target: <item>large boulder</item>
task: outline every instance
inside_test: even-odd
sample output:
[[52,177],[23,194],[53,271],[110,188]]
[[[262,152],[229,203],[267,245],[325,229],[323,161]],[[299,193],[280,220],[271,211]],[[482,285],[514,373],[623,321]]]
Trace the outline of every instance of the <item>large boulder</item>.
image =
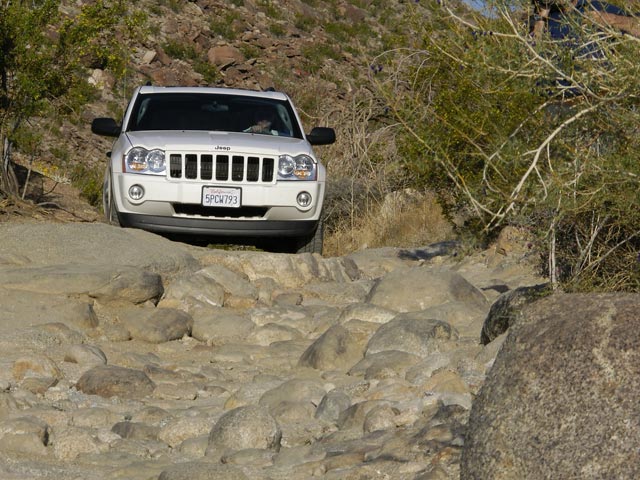
[[104,265],[100,266],[70,263],[66,264],[32,267],[10,267],[0,268],[0,285],[10,290],[69,296],[86,295],[104,302],[113,301],[124,301],[138,304],[159,298],[163,292],[162,280],[159,274],[143,270],[132,266]]
[[640,421],[640,331],[638,327],[640,294],[556,294],[527,306],[513,326],[472,408],[462,460],[461,480],[564,478],[598,479],[605,478],[627,479],[640,478]]
[[461,301],[469,305],[480,308],[488,307],[488,303],[482,292],[470,283],[461,275],[446,269],[441,270],[421,267],[397,269],[387,274],[378,281],[371,291],[367,300],[372,304],[388,309],[403,312],[421,311],[434,306],[454,301]]
[[47,222],[17,223],[4,223],[0,231],[0,243],[5,251],[24,259],[23,264],[40,265],[65,265],[72,259],[75,264],[98,266],[128,266],[159,273],[195,268],[198,264],[188,246],[173,242],[152,233],[136,229],[123,229],[100,223],[68,223],[64,224]]

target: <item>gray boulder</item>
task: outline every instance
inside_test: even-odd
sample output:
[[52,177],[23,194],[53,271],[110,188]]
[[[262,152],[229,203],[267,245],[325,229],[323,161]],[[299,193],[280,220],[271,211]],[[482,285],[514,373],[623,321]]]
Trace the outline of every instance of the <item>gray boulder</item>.
[[520,287],[503,293],[492,305],[483,325],[481,333],[481,344],[486,345],[505,332],[517,319],[523,307],[552,293],[552,289],[550,284],[546,283],[537,285]]
[[436,319],[425,318],[420,311],[399,315],[387,323],[382,325],[370,339],[367,346],[366,355],[369,355],[389,350],[395,350],[405,352],[423,357],[436,352],[449,350],[455,346],[455,341],[458,337],[458,332],[447,323]]
[[83,374],[76,384],[76,388],[84,393],[98,395],[104,397],[109,397],[118,396],[124,398],[141,398],[152,393],[155,388],[155,384],[151,380],[144,372],[137,370],[122,367],[102,365],[94,367]]
[[279,450],[282,433],[274,418],[270,415],[265,407],[251,405],[235,408],[222,415],[211,430],[209,436],[209,446],[218,450],[240,450],[253,448]]
[[0,270],[0,284],[8,289],[23,291],[74,296],[74,295],[84,295],[104,301],[126,301],[134,303],[143,303],[149,300],[159,299],[163,292],[161,275],[130,266],[106,265],[98,266],[78,264],[61,264],[36,267],[8,267]]
[[90,266],[120,265],[146,269],[156,272],[172,272],[182,269],[195,268],[198,264],[186,245],[170,241],[160,236],[139,229],[122,229],[99,223],[68,223],[64,224],[39,222],[25,223],[10,223],[4,223],[0,231],[0,243],[5,251],[24,259],[21,264],[44,265],[60,265],[67,264],[71,258],[75,263]]
[[424,310],[431,307],[453,301],[461,301],[476,307],[483,308],[487,306],[487,301],[482,292],[470,283],[460,274],[445,269],[441,270],[421,267],[397,269],[387,274],[378,281],[369,294],[368,301],[375,305],[400,312],[407,312]]
[[277,408],[279,404],[287,402],[302,402],[312,404],[317,406],[325,395],[326,392],[321,383],[312,380],[296,379],[291,379],[272,389],[264,393],[260,399],[259,404],[267,408],[272,412]]
[[558,294],[543,299],[527,307],[511,329],[479,394],[474,401],[462,458],[461,480],[560,478],[601,479],[605,478],[628,479],[640,478],[640,426],[637,420],[640,416],[640,332],[637,325],[640,294]]
[[5,332],[36,325],[51,323],[63,323],[74,328],[79,328],[83,330],[95,328],[99,325],[99,321],[89,299],[81,299],[71,298],[65,295],[56,295],[2,288],[0,286],[0,329]]
[[301,356],[298,363],[299,366],[308,367],[321,370],[347,370],[361,359],[363,355],[363,347],[351,333],[344,327],[340,325],[335,325],[331,327],[312,344],[308,348]]
[[132,338],[151,343],[162,343],[178,339],[190,334],[194,323],[193,318],[187,313],[178,309],[168,308],[158,308],[154,309],[141,309],[140,314],[136,316],[132,315],[125,317],[124,321],[130,333]]

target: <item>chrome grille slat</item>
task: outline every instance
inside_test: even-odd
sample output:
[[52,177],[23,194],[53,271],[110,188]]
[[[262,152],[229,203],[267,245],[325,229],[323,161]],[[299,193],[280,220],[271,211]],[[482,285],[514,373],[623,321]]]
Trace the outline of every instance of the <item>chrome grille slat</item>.
[[172,179],[202,181],[211,181],[227,183],[266,183],[270,184],[275,182],[275,159],[271,157],[251,156],[202,153],[189,153],[169,152],[169,160],[168,177]]

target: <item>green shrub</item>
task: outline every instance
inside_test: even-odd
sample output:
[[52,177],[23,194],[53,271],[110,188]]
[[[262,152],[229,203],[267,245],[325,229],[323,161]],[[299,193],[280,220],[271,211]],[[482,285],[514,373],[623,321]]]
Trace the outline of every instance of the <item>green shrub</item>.
[[166,54],[176,59],[183,60],[195,60],[198,56],[194,46],[188,43],[182,41],[169,39],[162,47]]
[[[434,6],[434,14],[426,20],[415,15],[409,31],[418,31],[411,48],[389,52],[372,65],[371,80],[405,130],[400,140],[406,169],[419,185],[454,194],[451,205],[464,205],[474,215],[468,224],[479,235],[490,236],[506,225],[521,225],[537,235],[537,243],[545,247],[541,262],[550,278],[568,290],[638,290],[638,262],[633,258],[640,249],[640,214],[638,210],[640,167],[636,159],[640,140],[637,92],[640,88],[639,43],[631,37],[615,36],[615,47],[587,26],[573,25],[577,34],[571,46],[544,40],[532,43],[519,11],[499,0],[495,16],[478,15],[467,24]],[[604,60],[573,54],[580,42],[592,42],[604,51]]]
[[306,32],[310,32],[316,24],[316,21],[311,17],[300,14],[296,14],[294,21],[294,26],[300,30]]
[[302,48],[302,52],[305,59],[305,64],[308,70],[312,73],[317,73],[322,67],[327,59],[337,60],[341,58],[340,52],[333,46],[325,43],[316,43],[307,45]]
[[280,6],[276,4],[273,0],[257,0],[256,5],[265,13],[267,17],[274,19],[278,19],[282,18],[283,14]]
[[227,40],[235,40],[237,37],[237,33],[232,25],[240,18],[239,12],[230,10],[225,12],[222,16],[215,15],[210,22],[210,28],[213,33]]
[[270,33],[277,37],[283,37],[286,33],[285,29],[281,24],[277,23],[273,23],[269,25],[269,29]]

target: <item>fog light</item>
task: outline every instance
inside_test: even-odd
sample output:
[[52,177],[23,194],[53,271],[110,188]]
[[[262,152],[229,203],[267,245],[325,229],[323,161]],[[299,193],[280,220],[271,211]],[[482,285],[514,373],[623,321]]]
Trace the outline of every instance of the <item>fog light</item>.
[[297,201],[298,205],[304,208],[305,208],[311,205],[312,201],[312,197],[310,193],[306,192],[300,192],[297,197]]
[[129,196],[134,200],[139,200],[143,197],[145,192],[143,187],[139,185],[134,185],[129,188]]

